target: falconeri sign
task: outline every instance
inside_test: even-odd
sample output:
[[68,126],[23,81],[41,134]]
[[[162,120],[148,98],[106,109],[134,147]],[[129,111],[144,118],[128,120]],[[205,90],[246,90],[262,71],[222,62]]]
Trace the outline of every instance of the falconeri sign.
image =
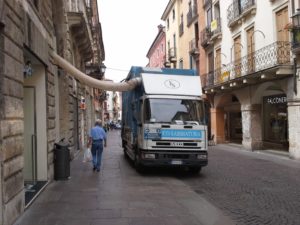
[[267,105],[268,104],[283,104],[287,102],[287,100],[286,96],[281,95],[279,96],[270,96],[266,98]]

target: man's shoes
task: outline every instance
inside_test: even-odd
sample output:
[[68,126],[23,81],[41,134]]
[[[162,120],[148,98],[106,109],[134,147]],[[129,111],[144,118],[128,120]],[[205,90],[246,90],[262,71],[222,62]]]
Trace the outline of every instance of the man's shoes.
[[93,167],[93,171],[97,170],[96,169],[96,167]]
[[97,169],[97,172],[100,172],[100,169]]

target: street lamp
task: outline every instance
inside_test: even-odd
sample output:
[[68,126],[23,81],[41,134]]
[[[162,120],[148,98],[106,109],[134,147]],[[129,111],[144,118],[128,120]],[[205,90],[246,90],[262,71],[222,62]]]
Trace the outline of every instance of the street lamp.
[[291,18],[292,18],[292,27],[291,31],[292,29],[293,39],[293,48],[298,48],[300,44],[300,9],[297,9],[297,12],[294,14],[293,14]]
[[300,27],[300,9],[298,8],[296,13],[292,15],[291,19],[292,18],[293,27]]
[[103,76],[106,70],[106,67],[103,62],[102,62],[100,66],[100,71]]

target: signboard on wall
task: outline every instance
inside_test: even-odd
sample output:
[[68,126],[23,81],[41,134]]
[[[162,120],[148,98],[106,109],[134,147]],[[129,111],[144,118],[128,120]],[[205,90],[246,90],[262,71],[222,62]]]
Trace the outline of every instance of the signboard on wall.
[[211,32],[215,31],[217,28],[217,24],[218,26],[217,21],[218,20],[213,20],[211,23]]

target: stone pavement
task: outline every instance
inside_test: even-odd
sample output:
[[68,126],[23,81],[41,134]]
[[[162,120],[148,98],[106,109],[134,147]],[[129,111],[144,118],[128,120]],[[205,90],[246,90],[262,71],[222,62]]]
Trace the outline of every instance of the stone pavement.
[[188,185],[179,180],[175,176],[157,173],[154,175],[148,176],[137,173],[125,158],[121,146],[120,131],[110,131],[108,137],[108,146],[104,151],[102,168],[100,173],[93,172],[91,164],[82,162],[82,153],[77,156],[71,163],[71,176],[70,180],[64,181],[52,181],[15,224],[16,225],[133,225],[228,225],[235,224],[218,209],[191,189]]

